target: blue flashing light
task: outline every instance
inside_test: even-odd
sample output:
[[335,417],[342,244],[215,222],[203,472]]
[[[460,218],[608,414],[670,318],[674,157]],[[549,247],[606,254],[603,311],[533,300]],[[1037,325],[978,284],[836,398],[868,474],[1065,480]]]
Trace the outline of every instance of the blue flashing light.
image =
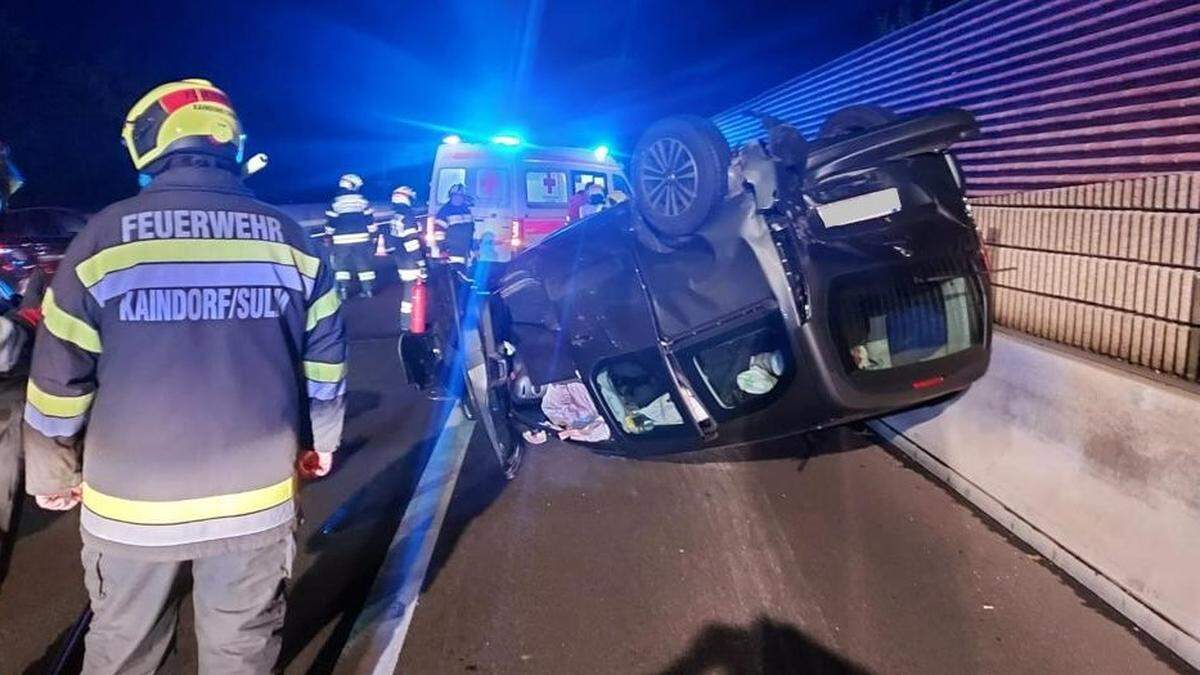
[[456,134],[446,135],[442,140],[442,144],[453,145],[459,144],[462,142],[462,138]]
[[493,136],[490,141],[494,144],[515,147],[521,145],[522,141],[518,136],[506,134]]
[[610,154],[610,150],[608,146],[604,145],[600,145],[595,148],[593,152],[597,160],[603,162],[608,158]]

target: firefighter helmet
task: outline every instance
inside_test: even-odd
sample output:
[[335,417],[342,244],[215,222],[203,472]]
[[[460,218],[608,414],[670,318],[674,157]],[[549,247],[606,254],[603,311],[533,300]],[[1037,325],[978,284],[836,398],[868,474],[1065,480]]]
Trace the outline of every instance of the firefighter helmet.
[[356,174],[350,173],[341,176],[338,183],[339,188],[353,192],[359,191],[363,185],[363,179]]
[[466,197],[466,189],[464,183],[454,183],[449,189],[447,193],[447,197],[452,197],[457,194],[461,194],[462,196]]
[[412,201],[416,196],[416,192],[412,187],[405,185],[396,188],[392,194],[392,202],[396,204],[404,204],[411,205]]
[[140,171],[167,154],[180,151],[202,152],[240,162],[244,139],[241,124],[226,94],[207,80],[192,78],[160,85],[143,96],[130,110],[126,118],[121,136],[135,167]]

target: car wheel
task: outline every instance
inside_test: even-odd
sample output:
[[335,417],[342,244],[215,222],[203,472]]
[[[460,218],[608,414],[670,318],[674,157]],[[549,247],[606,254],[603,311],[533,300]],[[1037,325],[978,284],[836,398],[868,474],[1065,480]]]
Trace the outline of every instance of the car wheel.
[[825,121],[819,133],[819,138],[824,139],[859,133],[890,123],[896,119],[896,115],[886,108],[875,105],[856,105],[840,109],[834,113]]
[[681,116],[664,119],[654,124],[643,134],[634,151],[632,162],[632,175],[634,183],[634,203],[643,220],[659,235],[671,239],[690,236],[699,229],[726,194],[730,151],[728,144],[712,122],[700,117]]

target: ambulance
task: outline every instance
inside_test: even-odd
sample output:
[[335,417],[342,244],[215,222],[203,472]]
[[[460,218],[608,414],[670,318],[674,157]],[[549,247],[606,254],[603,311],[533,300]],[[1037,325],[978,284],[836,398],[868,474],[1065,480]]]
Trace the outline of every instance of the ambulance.
[[480,259],[501,262],[508,262],[514,254],[537,243],[567,223],[571,198],[591,183],[597,183],[609,194],[632,194],[621,166],[610,157],[607,148],[544,147],[525,144],[515,136],[501,135],[482,143],[467,142],[457,136],[447,136],[438,148],[431,178],[429,208],[430,220],[447,201],[449,188],[461,182],[473,201],[472,211],[475,221],[475,236]]

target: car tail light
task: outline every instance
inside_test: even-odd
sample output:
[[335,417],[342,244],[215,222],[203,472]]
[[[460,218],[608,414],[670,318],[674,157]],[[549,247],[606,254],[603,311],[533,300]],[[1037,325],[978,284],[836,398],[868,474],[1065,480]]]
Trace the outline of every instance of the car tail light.
[[510,245],[514,250],[518,249],[522,246],[524,238],[524,224],[522,219],[514,218],[511,222],[511,232]]
[[913,389],[918,390],[927,389],[941,385],[945,380],[944,376],[938,375],[937,376],[915,381],[911,385]]

